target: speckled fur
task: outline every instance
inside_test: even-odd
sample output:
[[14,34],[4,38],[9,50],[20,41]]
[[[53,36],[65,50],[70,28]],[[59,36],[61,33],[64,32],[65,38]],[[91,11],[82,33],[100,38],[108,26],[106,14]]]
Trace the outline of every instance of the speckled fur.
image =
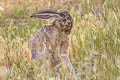
[[[50,59],[52,67],[54,67],[60,63],[62,58],[63,60],[67,65],[71,72],[73,69],[72,65],[68,57],[69,40],[69,34],[67,34],[66,30],[68,30],[64,28],[60,28],[63,26],[58,27],[58,25],[57,25],[59,20],[62,20],[60,19],[55,19],[52,23],[44,26],[36,32],[34,36],[31,41],[31,47],[32,59],[38,61],[42,60],[40,59],[45,60]],[[69,26],[65,26],[67,27],[71,30],[72,26],[72,25],[71,23],[70,29]],[[61,60],[60,58],[61,55]]]

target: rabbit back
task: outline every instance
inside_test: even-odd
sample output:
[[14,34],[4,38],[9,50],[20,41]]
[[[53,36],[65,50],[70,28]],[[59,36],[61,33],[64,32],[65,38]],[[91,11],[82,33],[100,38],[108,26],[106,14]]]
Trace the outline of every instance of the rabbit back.
[[45,39],[44,35],[45,37],[44,31],[45,27],[43,27],[37,31],[34,36],[31,40],[31,50],[32,58],[33,60],[36,59],[36,58],[40,53],[41,55],[44,50],[45,46],[44,42],[45,44]]
[[58,53],[57,47],[58,47],[59,44],[60,46],[60,32],[57,28],[52,25],[47,25],[43,26],[40,30],[37,31],[31,41],[31,45],[32,59],[36,59],[40,60],[38,59],[43,57],[40,55],[47,53],[49,56],[49,53],[55,54],[53,53]]

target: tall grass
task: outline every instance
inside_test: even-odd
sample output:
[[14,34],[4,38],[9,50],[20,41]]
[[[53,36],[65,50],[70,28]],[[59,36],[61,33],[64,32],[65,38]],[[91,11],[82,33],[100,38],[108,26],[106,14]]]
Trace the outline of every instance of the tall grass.
[[[73,18],[74,22],[74,25],[72,31],[70,35],[71,39],[70,44],[69,56],[72,63],[76,71],[76,79],[79,80],[120,80],[120,8],[119,3],[120,5],[120,0],[64,0],[57,1],[53,0],[33,0],[35,1],[29,0],[16,0],[12,1],[6,0],[2,0],[0,4],[1,9],[0,10],[0,80],[49,80],[53,80],[54,76],[55,76],[53,72],[51,70],[49,66],[45,66],[31,61],[30,42],[30,40],[33,36],[36,31],[45,24],[51,23],[50,22],[46,20],[47,21],[36,19],[31,19],[29,16],[35,11],[46,8],[67,9],[71,14]],[[69,76],[67,68],[63,67],[61,72],[62,80],[66,80],[71,79]],[[46,74],[45,70],[47,68],[48,72]],[[38,73],[42,73],[41,75]]]

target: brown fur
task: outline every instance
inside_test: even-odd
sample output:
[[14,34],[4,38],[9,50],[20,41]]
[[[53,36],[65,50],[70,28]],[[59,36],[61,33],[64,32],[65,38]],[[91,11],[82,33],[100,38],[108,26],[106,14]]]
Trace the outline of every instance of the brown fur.
[[[67,65],[71,72],[72,70],[73,72],[73,68],[71,63],[68,57],[69,40],[69,35],[72,28],[72,19],[70,15],[65,9],[65,11],[63,10],[59,11],[55,10],[44,10],[33,14],[32,17],[37,17],[42,19],[46,19],[51,17],[52,16],[56,17],[54,21],[51,24],[43,26],[40,30],[37,31],[31,41],[31,47],[32,59],[35,60],[39,61],[42,60],[47,60],[47,58],[49,58],[51,62],[52,67],[54,67],[60,63],[61,63],[61,59],[63,59],[63,60]],[[67,24],[66,21],[69,21],[70,23],[69,25],[65,25]]]

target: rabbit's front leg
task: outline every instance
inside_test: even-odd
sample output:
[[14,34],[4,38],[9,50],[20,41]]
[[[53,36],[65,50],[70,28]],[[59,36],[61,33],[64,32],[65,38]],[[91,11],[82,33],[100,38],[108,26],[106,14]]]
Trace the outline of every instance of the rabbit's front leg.
[[62,42],[61,47],[61,51],[60,49],[61,55],[62,60],[63,59],[70,71],[70,72],[74,72],[74,68],[73,68],[72,64],[69,59],[68,54],[69,41],[69,39],[66,39],[66,40]]
[[67,55],[65,54],[61,54],[62,59],[63,59],[70,71],[71,72],[73,72],[73,67]]

